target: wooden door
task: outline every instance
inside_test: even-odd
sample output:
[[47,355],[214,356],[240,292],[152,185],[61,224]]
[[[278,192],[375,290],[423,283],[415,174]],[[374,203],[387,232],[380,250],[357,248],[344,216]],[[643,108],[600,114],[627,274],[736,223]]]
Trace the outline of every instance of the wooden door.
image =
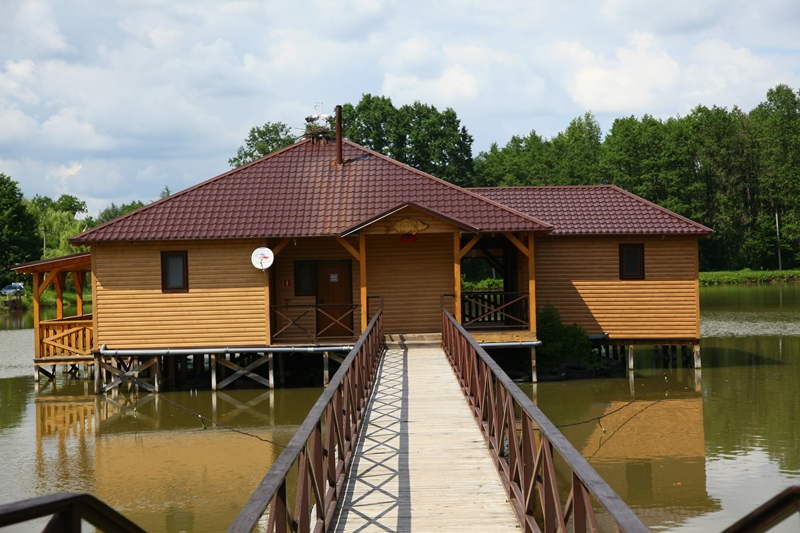
[[317,333],[319,337],[327,338],[332,337],[349,338],[354,337],[353,324],[352,289],[352,280],[351,261],[320,261],[317,265]]

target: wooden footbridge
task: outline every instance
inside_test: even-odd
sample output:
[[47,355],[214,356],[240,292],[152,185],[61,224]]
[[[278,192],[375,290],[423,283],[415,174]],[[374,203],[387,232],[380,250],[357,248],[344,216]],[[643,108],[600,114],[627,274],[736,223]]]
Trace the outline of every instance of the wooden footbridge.
[[642,522],[447,311],[443,311],[442,347],[383,349],[382,314],[377,314],[295,435],[230,528],[228,533],[308,531],[560,531],[619,530],[629,532],[650,531]]

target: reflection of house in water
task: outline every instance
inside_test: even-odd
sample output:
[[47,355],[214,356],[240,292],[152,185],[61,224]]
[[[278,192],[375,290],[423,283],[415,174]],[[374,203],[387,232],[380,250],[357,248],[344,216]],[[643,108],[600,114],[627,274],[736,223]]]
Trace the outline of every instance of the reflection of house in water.
[[35,399],[36,415],[36,443],[37,483],[39,488],[46,487],[45,492],[66,491],[75,491],[92,492],[95,465],[94,456],[94,427],[95,395],[90,396],[39,396]]
[[[274,391],[250,391],[212,394],[173,396],[181,405],[206,417],[205,428],[197,415],[175,406],[166,395],[111,399],[103,395],[37,397],[36,409],[38,481],[43,492],[65,491],[90,492],[127,516],[147,531],[225,531],[282,449],[268,442],[226,429],[223,424],[269,441],[288,442],[298,426],[285,421],[297,415],[275,403]],[[297,408],[307,410],[309,401],[292,402]]]
[[626,407],[626,401],[613,401],[605,407],[601,427],[595,424],[591,433],[586,439],[582,452],[596,470],[648,526],[677,525],[692,517],[703,515],[720,509],[720,503],[709,497],[706,487],[704,432],[702,397],[694,394],[690,397],[670,397],[660,400],[639,400]]

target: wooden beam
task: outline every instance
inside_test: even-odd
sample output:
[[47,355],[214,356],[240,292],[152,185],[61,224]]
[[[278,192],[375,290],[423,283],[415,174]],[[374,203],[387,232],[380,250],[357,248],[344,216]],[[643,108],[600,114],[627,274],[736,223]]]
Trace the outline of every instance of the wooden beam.
[[41,357],[41,350],[40,343],[41,339],[40,324],[40,300],[41,294],[40,287],[44,277],[44,273],[34,272],[33,275],[33,306],[34,328],[35,359]]
[[[480,239],[484,235],[479,233],[479,234],[474,235],[472,239],[466,244],[464,248],[460,250],[460,259],[464,257],[474,246]],[[460,247],[460,234],[459,237],[459,242],[458,246]]]
[[[462,258],[460,242],[460,232],[457,231],[453,233],[453,240],[454,262],[453,266],[454,270],[454,291],[455,295],[454,308],[454,317],[460,325],[462,319],[461,306],[461,258]],[[477,239],[473,238],[470,242],[474,245],[473,241],[477,242]]]
[[534,232],[528,232],[528,244],[527,249],[529,250],[528,259],[528,280],[529,302],[529,328],[531,332],[536,332],[536,285],[535,264],[534,249]]
[[72,273],[75,284],[77,300],[76,298],[77,309],[76,310],[77,316],[83,316],[84,312],[83,306],[84,308],[83,292],[86,276],[86,271],[73,271]]
[[344,238],[339,236],[334,236],[338,243],[345,248],[356,260],[361,261],[361,253],[357,250],[348,242]]
[[[95,350],[99,349],[100,344],[99,340],[100,334],[99,336],[100,331],[98,328],[98,305],[99,295],[97,290],[96,261],[96,253],[93,251],[91,255],[91,272],[93,273],[91,277],[92,287],[92,309],[93,331],[93,340],[91,348]],[[156,366],[156,372],[160,369]],[[158,391],[158,386],[156,390]]]
[[359,261],[360,287],[361,317],[361,334],[367,329],[368,323],[368,296],[367,275],[366,252],[366,236],[363,234],[359,234],[359,250],[360,254]]
[[63,293],[66,283],[66,277],[67,273],[62,271],[58,271],[55,277],[56,304],[57,308],[57,319],[63,319],[63,307],[64,309],[63,300]]
[[288,238],[284,238],[272,249],[273,255],[276,256],[288,245],[291,240]]
[[503,235],[507,238],[526,256],[533,256],[529,252],[529,248],[524,245],[512,232],[503,232]]

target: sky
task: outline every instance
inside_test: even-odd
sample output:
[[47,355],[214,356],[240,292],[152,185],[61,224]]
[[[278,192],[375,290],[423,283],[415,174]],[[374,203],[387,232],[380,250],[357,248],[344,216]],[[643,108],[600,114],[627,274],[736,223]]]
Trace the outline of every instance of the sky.
[[0,171],[18,182],[25,197],[71,194],[87,202],[91,217],[109,205],[157,199],[166,186],[174,193],[224,172],[252,126],[281,121],[302,132],[305,117],[315,112],[332,113],[336,104],[357,103],[365,93],[390,97],[396,107],[418,101],[443,109],[451,107],[474,139],[473,155],[532,131],[549,138],[564,130],[572,120],[590,111],[607,132],[615,118],[648,114],[660,118],[683,116],[699,105],[750,110],[766,99],[767,90],[781,83],[800,89],[800,3],[795,0],[563,0],[425,0],[252,0],[114,0],[102,1],[0,0]]

